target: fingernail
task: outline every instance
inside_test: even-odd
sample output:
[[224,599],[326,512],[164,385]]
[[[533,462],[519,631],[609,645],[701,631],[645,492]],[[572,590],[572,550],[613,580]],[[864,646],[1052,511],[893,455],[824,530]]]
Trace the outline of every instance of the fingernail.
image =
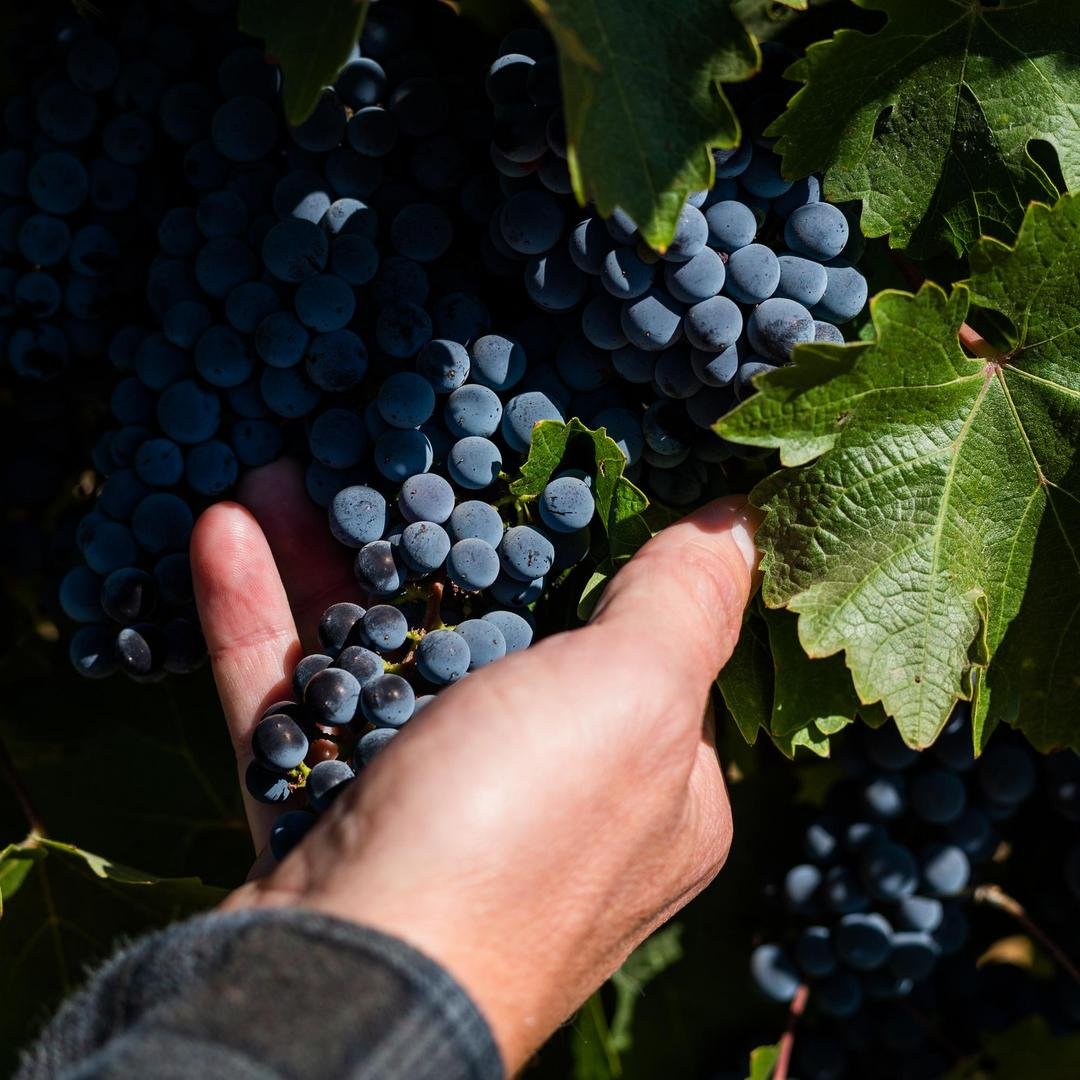
[[751,573],[755,572],[759,558],[759,553],[755,545],[754,536],[760,519],[758,514],[751,508],[747,507],[737,512],[732,519],[729,529],[729,535],[739,551]]

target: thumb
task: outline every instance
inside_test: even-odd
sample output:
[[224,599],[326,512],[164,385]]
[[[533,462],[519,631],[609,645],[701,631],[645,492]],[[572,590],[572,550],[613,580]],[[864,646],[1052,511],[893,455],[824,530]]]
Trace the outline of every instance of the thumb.
[[762,515],[741,496],[730,496],[714,501],[656,535],[621,569],[604,592],[586,632],[602,631],[606,640],[639,640],[638,660],[663,671],[669,684],[705,689],[731,656],[741,629],[744,609],[756,585],[758,556],[753,537]]

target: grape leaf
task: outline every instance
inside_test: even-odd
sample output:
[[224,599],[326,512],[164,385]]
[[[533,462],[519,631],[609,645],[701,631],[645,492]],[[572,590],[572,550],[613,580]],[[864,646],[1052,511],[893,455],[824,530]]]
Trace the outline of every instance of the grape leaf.
[[632,1050],[635,1012],[645,986],[682,958],[682,926],[678,923],[670,923],[656,932],[635,949],[610,979],[615,993],[614,1011],[609,1021],[600,992],[593,994],[583,1007],[575,1025],[572,1047],[575,1065],[574,1080],[603,1080],[622,1075],[621,1055]]
[[597,516],[607,532],[611,559],[616,560],[629,556],[668,521],[652,508],[643,492],[625,477],[626,458],[615,442],[607,434],[605,429],[591,430],[575,417],[567,423],[544,420],[534,427],[529,454],[520,471],[520,475],[510,486],[511,493],[521,498],[532,498],[538,496],[562,462],[572,438],[580,436],[591,440],[593,449],[594,489]]
[[975,1059],[962,1062],[949,1072],[945,1080],[1014,1080],[1019,1077],[1037,1077],[1041,1080],[1073,1080],[1080,1055],[1080,1033],[1054,1034],[1043,1016],[1030,1016],[1008,1029],[988,1035],[981,1053]]
[[770,130],[788,176],[823,172],[825,193],[831,200],[863,200],[862,230],[869,237],[889,234],[891,244],[922,256],[944,247],[962,253],[984,233],[1012,237],[1031,198],[1055,199],[1056,188],[1028,151],[1032,140],[1043,140],[1056,151],[1064,181],[1072,189],[1080,177],[1080,25],[1073,0],[1000,0],[994,4],[970,0],[854,0],[859,6],[888,14],[888,23],[875,35],[842,29],[830,40],[816,44],[786,74],[805,84]]
[[756,603],[749,609],[734,653],[716,679],[726,707],[746,741],[752,745],[763,728],[786,756],[792,759],[800,746],[822,757],[829,757],[829,738],[853,721],[858,707],[850,676],[839,657],[811,661],[799,644],[794,619],[788,612],[768,610]]
[[299,124],[311,114],[324,87],[333,83],[339,71],[349,57],[361,31],[369,0],[318,0],[314,3],[299,4],[286,0],[241,0],[238,13],[240,30],[264,41],[267,55],[280,65],[283,77],[282,94],[286,118],[291,125]]
[[575,194],[582,204],[592,198],[603,216],[620,207],[634,219],[648,243],[662,251],[670,241],[687,193],[712,186],[713,164],[709,146],[732,146],[739,140],[739,123],[720,84],[747,79],[759,66],[760,54],[755,42],[733,14],[728,0],[595,0],[587,5],[568,0],[529,0],[558,44],[568,144],[568,163]]
[[50,1010],[82,980],[85,966],[107,955],[117,939],[150,929],[217,903],[226,894],[193,878],[163,879],[112,862],[68,844],[32,836],[23,843],[0,850],[0,888],[3,894],[3,918],[0,924],[0,1065],[14,1066],[14,1054],[29,1039]]
[[[780,448],[783,469],[758,485],[751,497],[767,513],[757,539],[764,552],[764,602],[799,613],[799,639],[810,657],[827,657],[843,650],[861,702],[881,702],[910,746],[931,744],[959,697],[974,697],[977,715],[1006,715],[1008,703],[990,704],[984,674],[1020,606],[1037,542],[1041,560],[1032,582],[1060,582],[1076,616],[1077,558],[1066,531],[1080,492],[1075,459],[1080,433],[1080,299],[1075,286],[1080,260],[1080,198],[1066,196],[1053,208],[1032,206],[1014,248],[989,242],[982,245],[970,286],[981,304],[1002,307],[1017,325],[1017,346],[997,359],[973,358],[961,351],[958,335],[969,308],[969,288],[959,284],[949,296],[931,283],[915,294],[883,292],[871,303],[876,339],[844,346],[798,347],[793,364],[758,379],[759,392],[718,423],[717,430],[729,440]],[[1079,746],[1077,652],[1068,646],[1068,622],[1044,627],[1033,640],[1012,644],[1002,662],[1012,686],[1023,688],[1051,675],[1068,694],[1030,720],[1032,736],[1060,745]],[[1040,654],[1048,641],[1058,642],[1058,654]]]
[[779,1055],[779,1044],[773,1044],[758,1047],[751,1051],[749,1072],[747,1080],[771,1080]]

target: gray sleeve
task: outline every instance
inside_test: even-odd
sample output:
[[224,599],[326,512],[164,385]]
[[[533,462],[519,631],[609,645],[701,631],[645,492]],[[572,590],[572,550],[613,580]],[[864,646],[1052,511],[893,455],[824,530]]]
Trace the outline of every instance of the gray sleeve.
[[487,1023],[464,991],[442,968],[403,942],[367,928],[311,912],[274,909],[251,912],[205,915],[136,941],[95,972],[86,986],[64,1004],[23,1059],[18,1080],[152,1077],[156,1080],[277,1080],[281,1078],[399,1080],[497,1080],[505,1074]]

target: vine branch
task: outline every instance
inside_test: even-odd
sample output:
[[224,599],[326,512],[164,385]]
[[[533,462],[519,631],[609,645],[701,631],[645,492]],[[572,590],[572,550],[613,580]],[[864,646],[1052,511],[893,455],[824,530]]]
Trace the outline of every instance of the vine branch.
[[1031,937],[1035,938],[1047,951],[1064,971],[1078,984],[1080,984],[1080,970],[1053,939],[1039,926],[1031,918],[1022,904],[996,884],[983,884],[974,890],[973,898],[978,903],[984,903],[1008,915],[1017,921]]
[[801,983],[790,1005],[786,1030],[781,1038],[775,1067],[773,1073],[773,1080],[787,1080],[794,1043],[796,1027],[805,1010],[809,997],[809,987]]

